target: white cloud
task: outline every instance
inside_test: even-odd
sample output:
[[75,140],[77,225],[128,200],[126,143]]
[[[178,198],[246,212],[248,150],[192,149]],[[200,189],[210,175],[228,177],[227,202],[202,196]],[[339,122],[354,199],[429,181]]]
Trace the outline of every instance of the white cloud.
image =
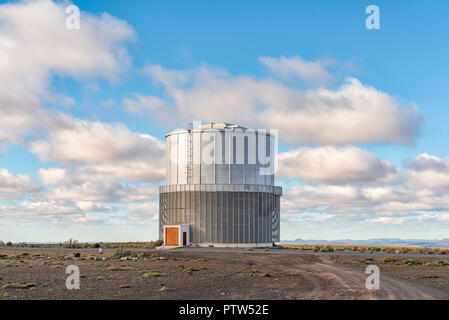
[[2,22],[0,32],[4,50],[2,68],[9,70],[14,77],[10,81],[19,81],[29,87],[39,90],[43,86],[37,80],[48,80],[49,72],[65,73],[78,77],[88,75],[102,76],[112,79],[129,63],[128,54],[122,45],[124,40],[131,39],[134,34],[133,29],[125,22],[105,13],[99,16],[95,16],[86,12],[81,12],[80,30],[70,30],[65,27],[66,17],[64,3],[58,3],[48,0],[39,0],[35,1],[24,1],[17,3],[0,5],[0,18]]
[[426,187],[430,188],[443,187],[449,187],[449,172],[440,172],[433,170],[425,170],[423,171],[410,171],[408,174],[408,181],[410,185],[418,187]]
[[120,186],[119,183],[95,184],[88,182],[86,182],[80,185],[58,186],[51,190],[46,193],[45,197],[52,200],[61,200],[84,201],[121,201],[118,198],[114,198],[114,194]]
[[367,220],[371,223],[391,224],[394,224],[399,225],[404,223],[404,219],[400,218],[390,217],[379,217],[379,218]]
[[[281,139],[292,144],[316,144],[335,145],[315,148],[304,147],[281,154],[281,177],[298,177],[314,184],[298,186],[285,190],[282,207],[286,216],[313,212],[303,220],[316,224],[336,221],[343,217],[346,224],[356,221],[370,222],[374,225],[403,224],[414,221],[445,224],[449,222],[447,211],[449,204],[447,189],[449,185],[449,160],[425,154],[407,162],[410,170],[405,171],[406,184],[391,186],[390,182],[398,182],[398,173],[391,163],[365,150],[347,145],[358,143],[413,143],[421,122],[421,117],[416,107],[404,107],[388,94],[351,77],[335,89],[317,88],[302,90],[277,79],[230,75],[226,70],[204,66],[188,70],[167,70],[158,65],[148,65],[144,71],[152,81],[164,89],[166,95],[162,97],[133,94],[123,101],[128,111],[153,115],[162,122],[184,126],[186,122],[195,119],[238,122],[242,125],[280,129]],[[105,221],[95,213],[110,214],[115,210],[128,213],[124,218],[132,222],[145,224],[157,221],[157,187],[139,182],[154,182],[164,179],[164,143],[149,135],[132,132],[124,125],[81,120],[44,108],[43,101],[58,106],[74,106],[75,99],[52,91],[50,86],[53,75],[69,76],[77,80],[101,77],[115,82],[131,63],[124,42],[134,38],[134,32],[126,22],[105,14],[97,16],[81,12],[81,30],[71,31],[65,28],[65,3],[40,0],[18,2],[0,5],[0,142],[22,143],[43,162],[56,162],[61,168],[40,169],[37,175],[46,188],[42,190],[26,175],[16,175],[0,168],[0,199],[6,200],[0,207],[0,217],[60,223],[99,223]],[[329,84],[336,78],[327,69],[327,61],[306,61],[299,57],[289,58],[260,57],[260,61],[276,76],[318,86]],[[114,101],[106,100],[101,105],[111,107]],[[90,85],[90,90],[99,90],[100,86]]]
[[424,153],[417,156],[416,159],[409,159],[405,162],[412,170],[408,171],[407,176],[407,183],[411,186],[419,188],[419,187],[430,188],[449,188],[449,157],[444,159]]
[[42,161],[58,162],[67,168],[59,168],[39,169],[38,175],[43,184],[51,187],[41,196],[48,200],[94,201],[113,203],[122,202],[126,203],[148,201],[153,201],[157,195],[157,188],[151,185],[129,184],[139,182],[151,182],[163,180],[165,173],[165,146],[161,141],[149,135],[134,133],[121,124],[108,124],[97,122],[83,121],[67,117],[65,120],[67,124],[51,131],[47,140],[35,140],[30,143],[30,151],[37,155]]
[[[65,165],[77,167],[78,176],[84,176],[87,181],[116,178],[137,181],[152,181],[163,180],[165,173],[164,161],[165,157],[165,146],[163,142],[149,135],[134,133],[121,124],[108,124],[99,122],[85,121],[68,118],[65,126],[51,131],[47,140],[39,140],[31,141],[29,145],[30,151],[38,156],[41,161],[55,161]],[[41,177],[47,180],[52,179],[49,175],[64,175],[61,171],[41,172]]]
[[363,205],[364,199],[360,191],[360,189],[353,186],[341,186],[319,185],[315,186],[307,185],[299,186],[292,187],[284,191],[282,206],[282,208],[288,212],[300,212],[304,209],[316,208],[326,206],[332,206],[331,211],[341,206],[345,206],[350,207]]
[[95,182],[81,181],[78,185],[76,182],[70,185],[57,186],[50,190],[45,194],[45,198],[53,200],[91,201],[96,201],[112,203],[124,203],[137,202],[154,201],[158,195],[158,190],[156,186],[140,185],[123,185],[117,180],[107,180],[107,179],[102,182]]
[[317,215],[319,216],[310,217],[306,217],[305,221],[306,220],[308,222],[323,222],[325,221],[334,219],[337,216],[333,215]]
[[7,205],[0,206],[0,214],[5,217],[13,217],[26,219],[43,218],[59,218],[63,219],[67,218],[85,216],[86,211],[101,212],[105,212],[109,210],[107,207],[97,203],[88,205],[84,202],[76,202],[64,200],[27,200],[20,202],[16,202],[12,201]]
[[35,140],[30,143],[30,150],[39,157],[41,161],[56,161],[67,164],[93,164],[93,165],[139,158],[144,159],[152,155],[156,155],[160,157],[164,150],[164,146],[162,142],[149,135],[139,134],[134,133],[121,124],[111,124],[73,119],[68,127],[51,131],[49,140]]
[[130,204],[126,206],[126,210],[128,213],[126,216],[126,220],[130,222],[135,224],[146,225],[159,221],[159,204],[154,202],[152,203],[148,203]]
[[11,173],[6,169],[0,169],[0,199],[7,199],[12,197],[16,197],[19,195],[31,192],[35,192],[39,190],[39,189],[34,183],[28,175],[21,174],[15,175]]
[[127,205],[127,209],[132,212],[141,213],[149,213],[153,215],[154,215],[158,214],[159,210],[159,205],[160,204],[152,202],[154,203],[147,203],[131,204]]
[[323,185],[303,185],[289,188],[284,191],[283,200],[281,203],[282,211],[288,213],[305,214],[313,211],[331,214],[349,216],[364,216],[369,219],[375,216],[385,216],[393,214],[398,214],[408,216],[421,216],[425,212],[437,212],[446,211],[449,206],[449,199],[447,192],[429,189],[416,189],[401,185],[393,186],[366,187],[360,185],[356,186],[352,185],[345,186]]
[[146,224],[158,221],[159,217],[158,212],[159,214],[159,207],[158,203],[141,203],[139,204],[130,204],[126,206],[126,210],[128,213],[126,219],[131,222],[139,224]]
[[41,169],[43,168],[39,169],[38,174],[39,178],[43,184],[48,185],[71,184],[72,180],[68,173],[66,169],[57,168]]
[[109,179],[114,178],[119,179],[123,179],[134,182],[151,182],[162,181],[165,177],[165,168],[163,164],[163,158],[158,153],[150,154],[150,150],[149,152],[150,156],[145,160],[138,159],[121,162],[98,165],[85,166],[79,167],[76,171],[79,178],[85,181],[95,181],[99,182],[105,179]]
[[416,107],[403,107],[388,94],[362,84],[358,79],[350,78],[338,88],[333,90],[323,88],[304,91],[287,86],[272,79],[256,79],[246,76],[232,76],[223,70],[204,66],[184,71],[166,70],[158,65],[148,65],[144,71],[152,81],[163,86],[169,98],[163,99],[152,96],[138,96],[133,103],[130,99],[124,101],[130,110],[145,111],[154,116],[160,121],[172,125],[182,125],[194,119],[217,122],[224,121],[236,122],[248,126],[280,129],[280,140],[292,143],[329,144],[373,143],[413,143],[421,122],[421,117]]
[[93,225],[104,225],[108,223],[106,219],[100,215],[97,215],[98,212],[105,212],[108,210],[103,208],[100,210],[91,210],[95,213],[85,212],[74,204],[69,202],[45,202],[43,201],[35,202],[26,201],[19,204],[12,204],[0,207],[0,216],[7,219],[8,223],[14,224],[18,226],[25,224],[26,225],[32,223],[34,227],[53,228],[57,226],[65,226],[63,227],[78,225],[86,226],[90,224]]
[[128,98],[124,99],[123,104],[124,102],[125,107],[129,112],[136,113],[141,113],[145,114],[152,110],[153,112],[166,107],[165,101],[157,97],[151,96],[145,96],[137,94],[133,94],[133,98]]
[[[104,224],[111,223],[115,220],[120,221],[127,219],[134,222],[145,223],[155,220],[155,211],[158,206],[156,202],[158,195],[158,187],[146,184],[125,185],[113,179],[95,183],[77,180],[76,174],[71,177],[71,173],[52,168],[47,170],[41,170],[38,175],[50,184],[57,183],[66,183],[62,185],[52,185],[52,188],[42,190],[22,199],[16,194],[5,201],[0,207],[0,217],[9,221],[65,225],[69,223],[92,224]],[[122,217],[125,211],[126,216]]]
[[325,69],[329,62],[325,60],[319,61],[306,61],[300,57],[297,56],[292,58],[280,57],[281,58],[264,57],[260,57],[259,61],[263,63],[271,72],[287,80],[297,79],[309,84],[324,85],[329,83],[334,80],[334,76]]
[[426,153],[417,155],[416,159],[409,159],[405,162],[410,168],[417,171],[434,170],[445,170],[449,171],[449,157],[445,159],[442,159],[436,156]]
[[39,169],[38,176],[45,188],[39,190],[27,175],[13,175],[6,171],[0,171],[0,198],[9,200],[0,207],[0,216],[26,220],[32,216],[53,223],[91,223],[103,220],[91,213],[111,211],[107,204],[154,201],[157,194],[155,187],[141,184],[131,184],[127,182],[156,181],[164,178],[164,143],[149,135],[131,132],[124,124],[108,124],[95,121],[80,120],[45,107],[45,103],[58,107],[71,107],[76,103],[73,98],[52,90],[51,81],[55,75],[67,76],[79,81],[105,78],[112,82],[119,81],[119,76],[131,65],[125,42],[134,39],[134,31],[126,22],[104,13],[97,16],[81,11],[80,30],[68,30],[65,26],[66,19],[65,8],[68,2],[55,2],[48,0],[34,0],[0,5],[0,143],[10,142],[23,144],[43,162],[57,162],[62,168]]
[[[65,3],[55,3],[49,0],[37,0],[35,1],[22,1],[0,5],[0,84],[0,141],[19,143],[23,141],[23,137],[36,128],[48,129],[59,125],[60,115],[43,109],[40,99],[43,97],[53,102],[57,96],[48,91],[51,74],[69,75],[80,79],[85,76],[98,77],[105,77],[111,80],[117,79],[117,74],[129,65],[129,58],[123,42],[133,37],[133,30],[128,24],[105,13],[97,17],[85,12],[81,13],[81,30],[68,30],[65,26]],[[74,104],[70,97],[65,97],[61,103],[65,105]]]
[[419,220],[422,222],[427,222],[444,223],[449,223],[449,213],[444,213],[442,214],[437,215],[433,214],[425,214],[419,217]]
[[277,176],[279,178],[290,178],[299,177],[304,180],[329,184],[373,183],[387,183],[396,181],[399,177],[396,169],[388,160],[381,160],[375,155],[363,149],[351,146],[336,147],[332,146],[325,147],[310,148],[305,147],[285,152],[279,154],[279,170]]

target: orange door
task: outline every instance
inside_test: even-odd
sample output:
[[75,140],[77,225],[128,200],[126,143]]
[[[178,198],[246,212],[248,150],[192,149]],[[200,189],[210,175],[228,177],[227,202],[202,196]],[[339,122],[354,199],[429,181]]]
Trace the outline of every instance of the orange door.
[[166,241],[165,245],[170,246],[178,246],[179,244],[179,229],[175,227],[169,227],[167,228],[166,229]]

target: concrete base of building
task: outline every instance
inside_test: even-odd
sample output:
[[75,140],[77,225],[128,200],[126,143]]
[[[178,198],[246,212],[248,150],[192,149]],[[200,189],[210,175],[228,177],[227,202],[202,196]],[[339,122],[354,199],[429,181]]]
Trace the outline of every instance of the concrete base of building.
[[240,248],[265,247],[273,247],[273,243],[191,243],[191,247],[196,247],[194,246],[201,247],[208,247],[227,248]]
[[159,247],[160,249],[165,250],[172,249],[183,248],[183,246],[168,246],[162,245],[164,246]]

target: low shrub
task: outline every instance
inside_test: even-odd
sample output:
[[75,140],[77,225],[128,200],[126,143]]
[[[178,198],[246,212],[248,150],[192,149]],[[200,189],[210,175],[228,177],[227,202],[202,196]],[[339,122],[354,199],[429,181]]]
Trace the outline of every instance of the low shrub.
[[334,252],[334,248],[331,246],[324,246],[326,247],[321,247],[319,251],[320,252]]
[[126,250],[122,248],[120,248],[116,250],[112,256],[113,259],[119,259],[125,257],[131,256],[131,251]]
[[396,262],[397,260],[391,257],[385,257],[383,260],[384,263],[389,263]]
[[418,264],[417,263],[415,260],[411,259],[408,260],[404,263],[409,266],[414,265]]

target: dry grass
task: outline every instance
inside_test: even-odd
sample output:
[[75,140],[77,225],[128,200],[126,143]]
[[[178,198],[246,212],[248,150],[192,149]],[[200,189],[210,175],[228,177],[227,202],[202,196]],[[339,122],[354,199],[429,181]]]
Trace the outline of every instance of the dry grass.
[[195,271],[199,271],[199,269],[195,268],[187,268],[183,265],[178,265],[178,270],[180,270],[180,271],[185,273],[189,275],[193,275],[191,274]]
[[145,271],[145,273],[143,275],[144,278],[157,277],[165,277],[166,275],[166,274],[161,272],[157,270],[148,270],[150,271]]
[[126,271],[133,270],[133,268],[132,267],[124,266],[118,267],[112,266],[107,269],[107,271],[114,271],[112,272],[121,271]]
[[449,249],[443,248],[433,248],[411,247],[404,247],[370,246],[359,246],[337,245],[317,245],[295,244],[280,244],[279,247],[296,249],[302,251],[328,252],[337,251],[344,251],[367,252],[371,253],[376,252],[393,253],[412,254],[449,254]]
[[3,291],[4,290],[9,289],[27,289],[34,288],[35,286],[35,284],[31,283],[24,284],[18,283],[6,283],[6,284],[2,286]]
[[157,247],[163,245],[161,240],[152,241],[148,242],[133,242],[111,243],[81,243],[74,239],[68,239],[70,240],[59,243],[48,244],[44,243],[40,244],[13,243],[9,242],[6,243],[0,242],[0,247],[21,247],[44,248],[72,248],[93,249],[97,248],[112,249],[117,249],[121,248],[126,249],[147,249],[145,250],[154,249]]

